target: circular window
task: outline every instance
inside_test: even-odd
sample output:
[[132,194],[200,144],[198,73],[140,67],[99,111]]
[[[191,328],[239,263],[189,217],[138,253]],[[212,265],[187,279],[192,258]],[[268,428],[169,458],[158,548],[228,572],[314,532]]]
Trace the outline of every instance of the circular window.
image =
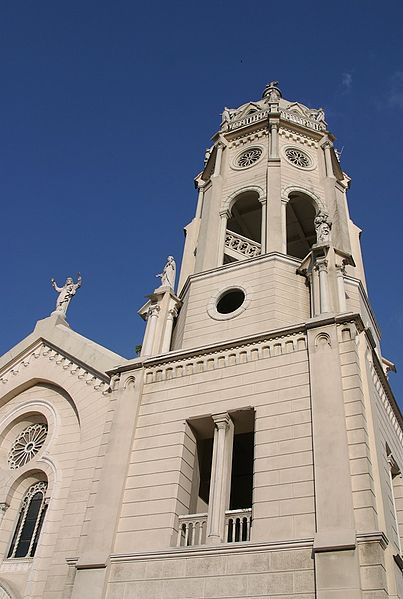
[[250,148],[239,155],[235,161],[235,165],[239,168],[246,168],[251,166],[257,162],[261,158],[262,154],[262,148]]
[[16,469],[23,466],[35,456],[43,446],[46,439],[48,429],[45,424],[32,424],[23,430],[13,443],[8,456],[8,462],[10,469]]
[[296,148],[287,148],[285,151],[286,158],[293,164],[301,168],[308,168],[313,164],[309,156],[300,150]]
[[216,306],[217,312],[220,314],[230,314],[234,312],[241,307],[245,300],[245,294],[243,290],[239,289],[232,289],[225,292],[219,299]]

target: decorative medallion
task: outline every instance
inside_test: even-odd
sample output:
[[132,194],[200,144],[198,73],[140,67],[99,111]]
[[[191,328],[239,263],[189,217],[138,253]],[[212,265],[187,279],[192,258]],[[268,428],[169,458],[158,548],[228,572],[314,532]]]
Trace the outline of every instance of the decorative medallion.
[[262,148],[249,148],[249,149],[241,153],[237,158],[235,163],[237,167],[242,168],[250,167],[258,161],[262,155]]
[[300,150],[296,148],[287,148],[285,151],[286,158],[293,164],[298,167],[303,168],[308,168],[311,166],[312,162],[309,156]]
[[16,469],[28,463],[37,454],[44,444],[48,430],[46,425],[42,424],[33,424],[24,429],[15,440],[10,450],[8,458],[8,462],[10,469]]

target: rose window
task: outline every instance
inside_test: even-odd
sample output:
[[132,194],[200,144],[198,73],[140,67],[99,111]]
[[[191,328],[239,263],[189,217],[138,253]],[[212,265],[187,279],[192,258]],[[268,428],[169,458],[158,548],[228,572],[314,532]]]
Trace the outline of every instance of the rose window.
[[8,458],[8,464],[11,469],[16,469],[23,466],[33,458],[37,454],[44,444],[47,434],[47,426],[43,424],[32,424],[23,430],[15,440],[10,450]]
[[289,148],[285,150],[285,154],[287,158],[290,162],[296,166],[303,168],[308,168],[311,164],[311,159],[305,153],[298,149],[294,148]]
[[245,168],[250,166],[257,162],[260,158],[262,154],[262,150],[259,148],[251,148],[241,154],[238,158],[236,163],[238,167]]

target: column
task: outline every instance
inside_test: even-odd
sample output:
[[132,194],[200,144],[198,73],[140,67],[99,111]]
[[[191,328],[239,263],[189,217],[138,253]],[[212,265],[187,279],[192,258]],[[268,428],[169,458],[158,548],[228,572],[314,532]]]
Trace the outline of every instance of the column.
[[203,208],[204,190],[204,186],[199,183],[198,190],[198,197],[196,211],[195,218],[201,218]]
[[287,254],[287,223],[286,214],[287,202],[284,200],[282,200],[281,205],[281,214],[282,236],[282,253]]
[[147,324],[144,339],[141,355],[146,356],[151,355],[153,347],[154,339],[158,316],[160,310],[160,306],[158,304],[154,304],[149,307],[147,319]]
[[[279,156],[279,113],[270,113],[269,120],[269,130],[270,134],[269,143],[269,154],[267,168],[267,187],[266,236],[266,250],[268,253],[273,252],[282,252],[283,246],[282,236],[281,189],[281,162]],[[271,109],[278,109],[271,105]]]
[[332,177],[334,176],[331,155],[331,146],[330,142],[326,142],[323,146],[325,155],[326,173],[327,177]]
[[329,298],[327,274],[327,261],[322,259],[317,261],[316,265],[319,275],[319,284],[320,306],[320,314],[330,312]]
[[178,316],[178,311],[176,307],[172,307],[174,308],[169,309],[167,317],[166,323],[163,340],[161,352],[164,353],[169,352],[170,348],[174,319]]
[[230,210],[225,210],[220,213],[220,226],[218,242],[217,266],[221,266],[223,264],[223,260],[225,240],[226,231],[228,218],[230,218]]
[[339,312],[343,313],[347,311],[346,298],[344,280],[345,267],[344,264],[337,266],[336,267],[337,289],[338,293]]
[[234,425],[228,413],[213,415],[215,425],[212,462],[208,514],[207,544],[214,544],[220,543],[224,540],[225,520],[225,512],[229,507],[231,480],[232,454],[233,447]]
[[261,211],[261,252],[262,254],[266,253],[266,203],[267,205],[266,199],[264,199],[260,198],[261,206],[262,206]]
[[279,151],[278,130],[278,124],[279,123],[275,122],[271,124],[271,135],[270,154],[270,158],[277,159],[278,159],[279,155]]
[[217,151],[215,164],[213,176],[217,176],[221,174],[221,165],[222,159],[223,145],[220,141],[217,145]]

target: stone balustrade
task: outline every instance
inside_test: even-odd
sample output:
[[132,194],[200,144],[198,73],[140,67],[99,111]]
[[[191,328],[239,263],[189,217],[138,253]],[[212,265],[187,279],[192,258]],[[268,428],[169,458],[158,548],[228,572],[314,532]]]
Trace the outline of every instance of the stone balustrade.
[[250,534],[252,515],[252,508],[247,509],[239,509],[226,511],[225,516],[225,536],[226,542],[235,542],[250,541]]
[[261,244],[243,236],[237,233],[235,233],[227,229],[225,239],[225,247],[241,255],[240,258],[246,257],[249,258],[259,256],[261,253]]
[[[191,547],[206,544],[207,519],[208,513],[202,513],[200,514],[194,514],[179,516],[179,526],[177,544],[178,547]],[[225,533],[224,542],[232,543],[233,542],[241,542],[250,540],[250,535],[252,515],[252,508],[246,509],[229,510],[225,512]]]
[[201,545],[206,544],[207,516],[206,512],[201,514],[194,514],[183,516],[179,516],[179,525],[177,547],[184,547]]

